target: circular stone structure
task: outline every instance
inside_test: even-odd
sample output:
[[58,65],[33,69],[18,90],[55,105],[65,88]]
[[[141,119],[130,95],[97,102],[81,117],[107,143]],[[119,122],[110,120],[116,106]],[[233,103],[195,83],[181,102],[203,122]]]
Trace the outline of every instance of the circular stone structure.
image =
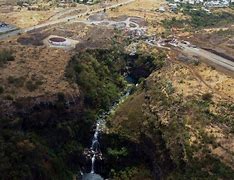
[[65,46],[69,45],[69,43],[67,39],[60,37],[51,37],[50,39],[49,37],[49,41],[52,45],[59,46]]

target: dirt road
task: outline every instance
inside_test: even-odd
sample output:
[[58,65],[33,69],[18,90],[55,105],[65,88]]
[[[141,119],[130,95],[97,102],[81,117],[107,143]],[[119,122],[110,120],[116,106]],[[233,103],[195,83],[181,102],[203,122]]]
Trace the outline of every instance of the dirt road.
[[94,10],[89,12],[90,11],[83,12],[85,13],[81,13],[78,15],[72,16],[68,16],[68,17],[52,21],[49,21],[45,23],[41,24],[28,28],[22,29],[17,31],[11,32],[1,35],[0,36],[0,40],[3,40],[10,37],[18,35],[19,33],[23,33],[27,32],[41,28],[60,23],[64,23],[69,21],[74,20],[82,16],[93,14],[98,13],[96,12],[101,12],[105,10],[107,10],[121,6],[126,5],[135,1],[136,0],[127,0],[127,1],[115,4],[107,7]]
[[187,45],[181,43],[178,45],[182,48],[183,52],[184,52],[192,56],[196,56],[204,58],[212,63],[222,67],[230,71],[234,72],[234,62],[230,60],[217,55],[213,53],[200,48],[195,47],[191,47]]

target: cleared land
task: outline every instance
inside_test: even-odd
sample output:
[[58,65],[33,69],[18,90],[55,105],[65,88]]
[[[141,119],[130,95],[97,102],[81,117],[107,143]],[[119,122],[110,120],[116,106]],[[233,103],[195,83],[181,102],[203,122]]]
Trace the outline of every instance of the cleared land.
[[51,17],[55,12],[53,11],[34,11],[22,10],[20,11],[14,11],[10,13],[0,13],[0,21],[7,23],[12,24],[20,28],[27,28],[36,25],[45,21]]

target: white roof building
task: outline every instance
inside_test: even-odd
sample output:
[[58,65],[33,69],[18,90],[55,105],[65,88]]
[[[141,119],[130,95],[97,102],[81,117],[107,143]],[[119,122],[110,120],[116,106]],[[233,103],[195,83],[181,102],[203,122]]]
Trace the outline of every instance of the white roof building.
[[188,3],[194,5],[195,4],[195,0],[189,0]]
[[165,12],[165,8],[162,6],[159,7],[159,12]]

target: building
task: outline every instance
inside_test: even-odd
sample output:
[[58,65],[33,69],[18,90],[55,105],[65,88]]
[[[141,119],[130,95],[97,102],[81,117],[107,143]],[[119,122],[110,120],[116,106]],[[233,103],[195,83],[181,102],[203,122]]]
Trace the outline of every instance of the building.
[[174,3],[179,4],[181,3],[193,5],[198,4],[202,4],[204,7],[209,8],[216,8],[220,7],[224,8],[225,7],[229,7],[231,3],[234,3],[234,0],[206,0],[206,2],[203,1],[205,0],[174,0]]
[[60,3],[73,3],[75,1],[73,0],[60,0]]
[[159,12],[163,13],[164,11],[165,13],[165,8],[162,6],[159,7]]
[[231,1],[229,0],[216,0],[218,1],[213,1],[205,2],[204,5],[205,7],[210,8],[226,7],[229,7]]
[[9,25],[5,24],[7,23],[2,22],[0,22],[0,28],[3,28]]

